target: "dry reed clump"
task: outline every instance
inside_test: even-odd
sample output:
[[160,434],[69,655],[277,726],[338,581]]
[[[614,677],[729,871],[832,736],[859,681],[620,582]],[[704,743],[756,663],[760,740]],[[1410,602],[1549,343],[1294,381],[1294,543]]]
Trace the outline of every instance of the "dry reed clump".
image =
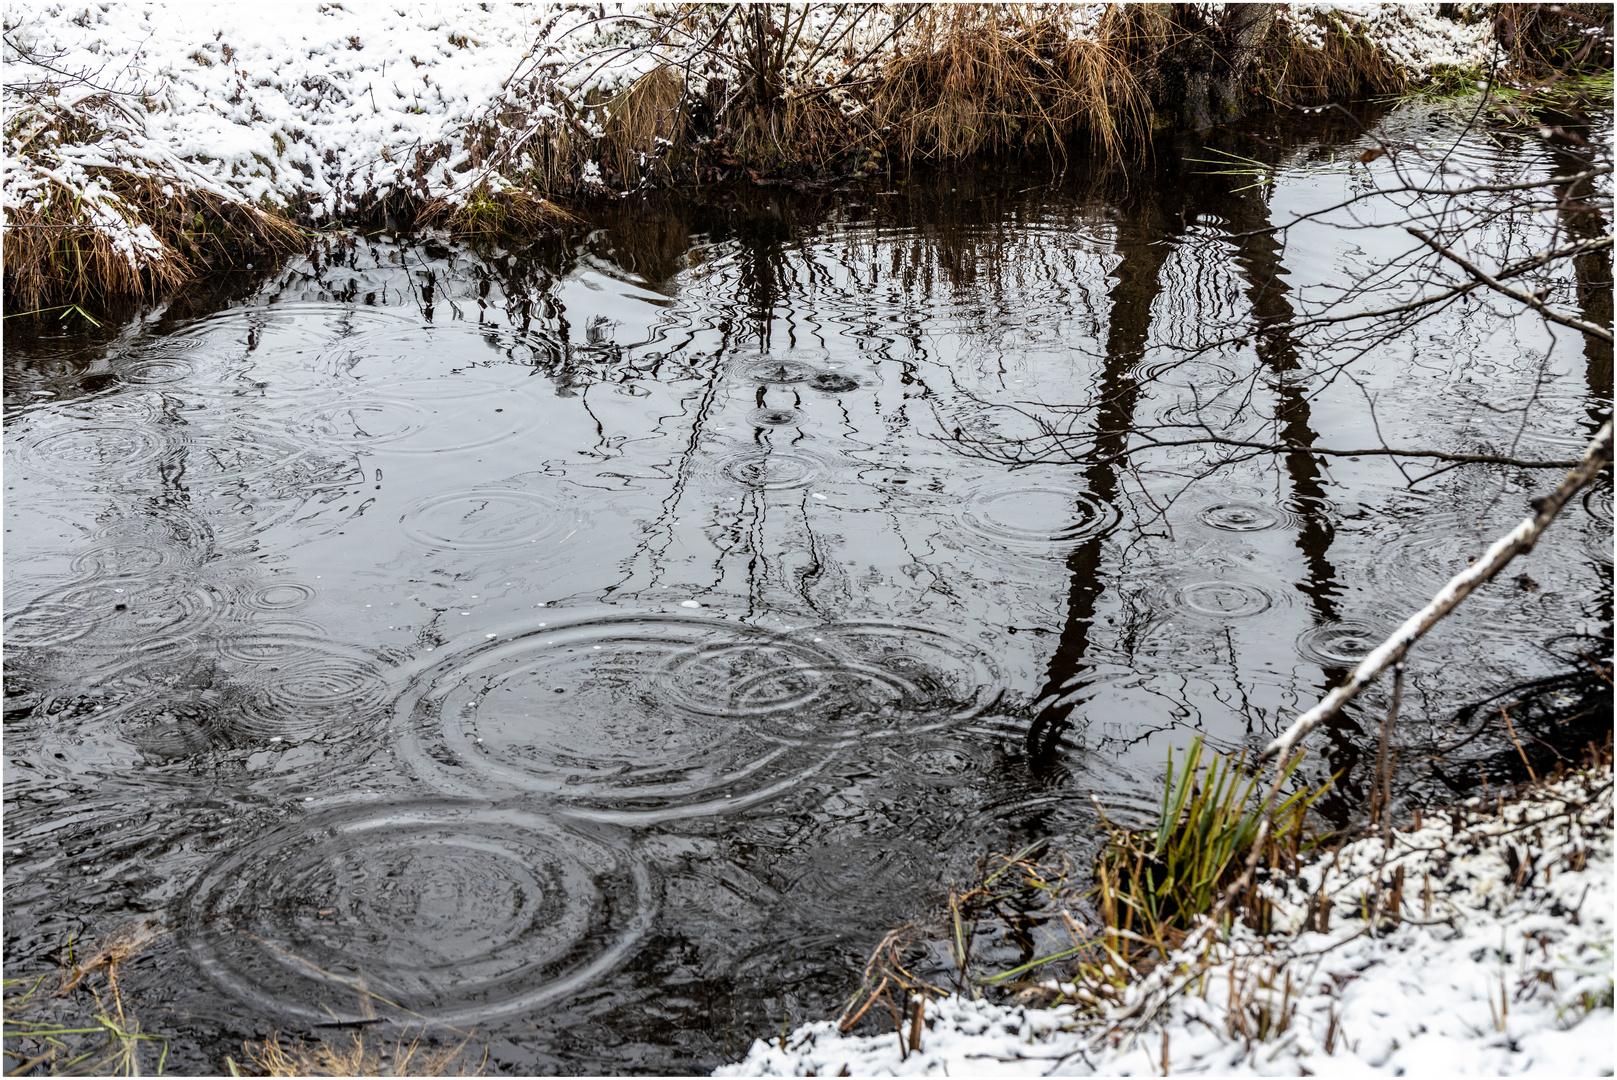
[[668,181],[672,177],[668,161],[668,153],[683,137],[685,125],[685,81],[676,70],[668,66],[659,66],[637,80],[630,87],[607,102],[601,166],[621,179],[624,187],[633,189],[653,180]]
[[[1412,88],[1409,76],[1387,53],[1364,34],[1341,21],[1315,12],[1310,17],[1321,26],[1318,42],[1305,41],[1289,23],[1277,19],[1266,48],[1260,51],[1253,65],[1252,82],[1260,96],[1282,107],[1317,107],[1331,103],[1407,94]],[[1473,79],[1476,73],[1465,73]]]
[[356,1031],[346,1042],[291,1040],[274,1036],[261,1042],[246,1044],[245,1051],[250,1072],[245,1072],[233,1059],[226,1059],[231,1075],[256,1075],[274,1077],[316,1076],[327,1077],[358,1076],[430,1077],[435,1076],[479,1076],[486,1067],[486,1052],[474,1067],[468,1067],[466,1056],[469,1039],[452,1046],[427,1046],[419,1035],[407,1042],[401,1034],[389,1045],[374,1041],[368,1042]]
[[117,298],[153,296],[176,289],[202,272],[230,268],[302,248],[306,235],[282,215],[193,185],[166,163],[131,155],[124,165],[88,164],[82,155],[63,152],[94,147],[105,137],[128,138],[138,131],[139,111],[121,95],[103,93],[80,96],[69,106],[52,94],[35,92],[31,101],[14,104],[4,126],[7,151],[20,175],[9,178],[3,239],[4,289],[9,305],[29,315],[50,305],[79,306]]
[[1064,156],[1071,140],[1082,137],[1103,156],[1115,158],[1150,129],[1151,104],[1136,67],[1149,12],[1139,16],[1109,4],[1093,27],[1078,28],[1061,9],[1040,5],[965,5],[938,5],[922,12],[900,43],[896,55],[884,65],[871,107],[880,124],[893,130],[898,151],[905,157],[957,158],[977,153],[1043,145]]

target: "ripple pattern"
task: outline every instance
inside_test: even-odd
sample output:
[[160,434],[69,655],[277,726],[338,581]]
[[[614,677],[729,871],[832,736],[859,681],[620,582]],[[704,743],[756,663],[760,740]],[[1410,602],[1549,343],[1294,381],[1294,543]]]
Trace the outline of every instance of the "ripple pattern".
[[194,649],[197,636],[216,620],[229,600],[221,586],[173,579],[152,579],[136,577],[111,577],[63,587],[29,604],[5,620],[7,644],[22,648],[49,648],[76,642],[100,652],[170,653]]
[[[441,801],[340,809],[301,819],[243,846],[215,864],[186,897],[184,925],[188,948],[199,969],[226,992],[270,1014],[315,1021],[354,1020],[395,1011],[390,1003],[443,1023],[465,1023],[525,1012],[590,986],[620,963],[649,924],[653,909],[650,874],[627,853],[545,818],[474,804]],[[361,985],[376,996],[362,1001]]]
[[788,358],[770,358],[748,364],[741,368],[741,373],[746,377],[760,383],[782,385],[788,385],[806,382],[815,377],[818,371],[812,364],[799,360]]
[[801,423],[804,415],[797,410],[786,408],[766,408],[755,409],[748,413],[747,418],[748,422],[756,426],[771,427],[788,426]]
[[221,666],[241,692],[242,706],[225,721],[236,736],[257,742],[276,737],[293,741],[345,741],[371,732],[386,719],[393,694],[385,664],[366,651],[317,637],[283,633],[262,633],[237,636],[220,644]]
[[[493,780],[527,791],[544,791],[588,799],[616,795],[683,804],[720,792],[745,795],[783,780],[783,748],[751,730],[749,712],[724,708],[738,695],[753,711],[790,707],[803,696],[792,679],[800,678],[801,652],[768,632],[692,617],[623,615],[539,628],[471,648],[443,660],[415,679],[397,711],[411,726],[420,753],[480,791]],[[705,682],[728,674],[744,676],[740,688]]]
[[722,479],[750,488],[765,490],[786,490],[804,487],[826,478],[831,471],[831,463],[823,456],[797,448],[761,450],[751,449],[718,458],[717,471]]
[[184,358],[158,356],[138,359],[121,366],[118,373],[121,381],[134,386],[157,386],[180,382],[190,377],[193,372],[192,364]]
[[1198,514],[1198,520],[1213,528],[1231,532],[1248,532],[1272,529],[1286,522],[1286,516],[1273,509],[1248,503],[1220,503],[1202,509]]
[[963,513],[965,523],[979,534],[996,541],[1009,541],[1021,546],[1065,547],[1110,530],[1120,518],[1113,507],[1087,494],[1052,486],[984,487],[968,497]]
[[1298,651],[1304,658],[1328,668],[1352,667],[1386,638],[1388,630],[1367,622],[1355,620],[1343,620],[1314,627],[1302,634],[1297,641]]
[[426,547],[473,551],[483,551],[519,547],[555,539],[580,527],[581,518],[563,509],[559,499],[533,491],[515,488],[484,488],[429,497],[407,510],[401,519],[407,533]]
[[1186,584],[1175,591],[1174,600],[1177,607],[1190,614],[1223,620],[1250,617],[1263,613],[1274,605],[1276,598],[1274,593],[1267,588],[1250,582],[1226,579],[1216,579]]
[[101,479],[136,473],[148,468],[164,456],[168,448],[161,433],[142,426],[112,422],[45,432],[23,437],[20,448],[28,462],[36,467],[73,474],[91,474]]

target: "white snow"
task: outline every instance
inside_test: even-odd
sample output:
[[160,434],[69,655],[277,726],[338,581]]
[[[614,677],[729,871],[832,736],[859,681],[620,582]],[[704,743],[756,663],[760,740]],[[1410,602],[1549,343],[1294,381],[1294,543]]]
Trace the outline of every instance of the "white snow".
[[[156,178],[172,190],[190,189],[323,221],[398,190],[454,204],[484,179],[498,186],[505,181],[474,163],[477,143],[493,131],[507,154],[543,139],[555,127],[600,137],[599,114],[585,105],[626,87],[659,63],[672,62],[696,79],[727,75],[722,60],[701,54],[722,8],[704,11],[654,46],[644,6],[351,0],[277,0],[271,3],[202,3],[192,0],[98,3],[16,0],[6,6],[7,121],[0,203],[9,213],[44,201],[54,183],[84,202],[83,220],[107,234],[135,265],[166,254],[129,208],[96,181],[94,169],[117,168]],[[1309,41],[1337,23],[1364,33],[1418,75],[1440,64],[1483,66],[1491,55],[1486,18],[1466,25],[1436,16],[1437,4],[1282,5],[1295,31]],[[801,89],[830,82],[858,57],[877,67],[896,45],[886,42],[901,10],[879,8],[842,36],[825,35],[832,5],[814,7],[790,76]],[[44,104],[18,93],[15,83],[43,73],[21,60],[26,54],[90,81],[69,81]],[[1083,36],[1097,25],[1103,4],[1052,8],[1067,33]],[[59,140],[53,120],[66,113],[85,121],[82,134]],[[575,182],[592,191],[604,183],[599,164],[587,160]],[[859,107],[839,90],[831,95],[848,111]]]
[[1443,68],[1486,71],[1498,55],[1491,28],[1491,13],[1482,5],[1460,5],[1472,8],[1469,23],[1439,16],[1439,3],[1293,3],[1280,5],[1278,15],[1298,40],[1317,49],[1323,46],[1327,34],[1336,31],[1364,39],[1386,53],[1398,68],[1417,80]]
[[[1482,800],[1391,837],[1360,840],[1308,866],[1297,879],[1264,886],[1277,908],[1277,933],[1264,938],[1241,927],[1206,958],[1175,957],[1184,972],[1202,975],[1137,1031],[1110,1012],[1066,1004],[1047,1009],[1004,1006],[956,997],[926,1002],[920,1052],[901,1050],[899,1035],[846,1036],[832,1020],[806,1025],[782,1039],[756,1041],[746,1058],[714,1075],[1162,1075],[1166,1072],[1229,1075],[1612,1075],[1613,1066],[1612,776],[1609,769],[1546,785],[1497,810]],[[1403,869],[1402,919],[1395,927],[1385,913],[1366,918],[1365,903],[1379,881],[1384,913],[1393,874]],[[1323,884],[1333,910],[1327,932],[1301,931],[1309,897]]]

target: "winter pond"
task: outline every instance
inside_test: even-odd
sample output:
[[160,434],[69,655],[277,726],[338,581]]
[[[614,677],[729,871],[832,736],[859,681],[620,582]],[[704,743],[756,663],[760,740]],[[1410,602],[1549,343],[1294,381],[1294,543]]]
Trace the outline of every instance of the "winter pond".
[[[1509,524],[1558,472],[1471,464],[1413,484],[1387,456],[1245,453],[1207,442],[1120,454],[1130,428],[1164,441],[1225,437],[1333,448],[1414,447],[1539,460],[1573,458],[1611,407],[1611,356],[1479,292],[1404,334],[1321,352],[1272,338],[1189,352],[1182,347],[1290,317],[1309,290],[1347,284],[1410,245],[1402,230],[1350,230],[1343,215],[1278,236],[1262,230],[1363,187],[1371,142],[1343,119],[1255,128],[1111,170],[997,162],[807,191],[749,187],[630,196],[591,211],[596,226],[516,252],[385,233],[328,237],[292,265],[226,276],[215,295],[176,299],[121,325],[7,337],[5,353],[5,953],[8,974],[48,965],[67,942],[150,916],[172,929],[122,975],[145,1030],[172,1033],[169,1071],[209,1071],[251,1036],[424,1018],[489,1043],[491,1071],[698,1072],[742,1054],[753,1037],[837,1011],[885,930],[930,911],[982,856],[1050,836],[1081,857],[1095,848],[1094,794],[1122,822],[1149,820],[1167,752],[1201,733],[1224,751],[1260,745]],[[1442,744],[1459,707],[1598,651],[1612,612],[1610,483],[1570,507],[1514,579],[1489,586],[1423,644],[1409,667],[1402,732],[1410,747]],[[1342,821],[1357,807],[1384,697],[1373,696],[1316,743],[1307,768],[1341,775],[1323,813]],[[1534,140],[1466,138],[1452,153],[1457,176],[1551,176],[1569,160]],[[1439,761],[1408,751],[1405,791],[1464,789],[1494,746],[1485,739]],[[1381,137],[1440,146],[1458,122],[1442,110],[1383,120]],[[1556,301],[1611,304],[1569,280]],[[1028,441],[1040,417],[1062,424],[1062,438]]]

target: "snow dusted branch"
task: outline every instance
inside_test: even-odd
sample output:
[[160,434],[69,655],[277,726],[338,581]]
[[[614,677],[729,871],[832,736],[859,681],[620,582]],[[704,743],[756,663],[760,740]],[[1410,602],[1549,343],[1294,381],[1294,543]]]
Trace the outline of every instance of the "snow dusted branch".
[[1336,713],[1386,669],[1402,660],[1412,645],[1465,599],[1477,587],[1492,578],[1517,555],[1530,551],[1545,528],[1573,495],[1590,483],[1613,459],[1613,424],[1607,420],[1585,452],[1582,459],[1553,491],[1531,502],[1535,513],[1493,544],[1483,556],[1451,579],[1425,607],[1413,615],[1388,639],[1361,660],[1344,683],[1303,714],[1259,755],[1259,762],[1278,757],[1283,766],[1303,736]]

